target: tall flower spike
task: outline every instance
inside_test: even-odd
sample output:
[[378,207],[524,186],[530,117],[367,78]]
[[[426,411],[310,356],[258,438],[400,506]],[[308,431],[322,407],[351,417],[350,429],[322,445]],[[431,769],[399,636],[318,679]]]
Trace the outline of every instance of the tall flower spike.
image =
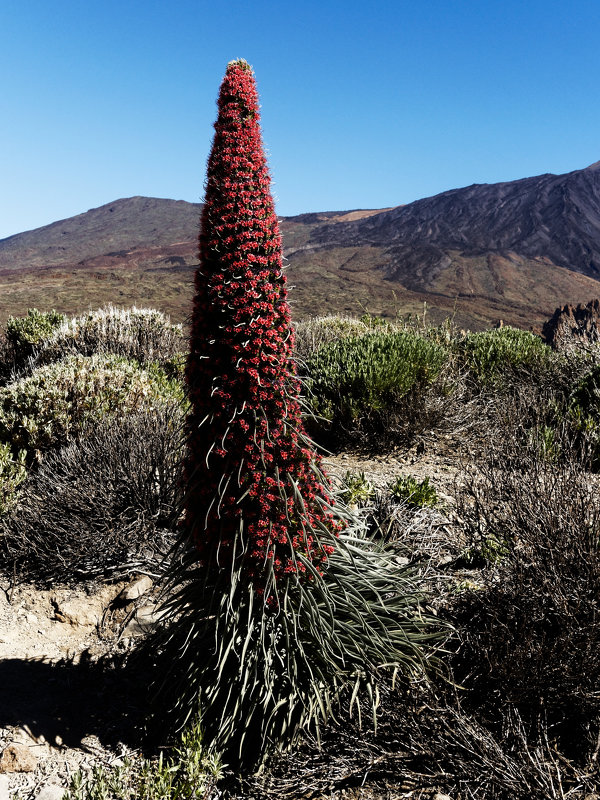
[[171,670],[162,687],[179,726],[199,711],[206,738],[230,766],[240,770],[256,768],[274,748],[290,745],[301,731],[327,718],[336,695],[349,683],[366,690],[375,710],[379,700],[376,685],[383,664],[405,675],[421,670],[427,658],[428,621],[420,607],[420,592],[409,568],[398,566],[395,552],[371,542],[363,522],[330,498],[330,485],[302,425],[293,357],[293,334],[281,261],[281,244],[259,126],[258,101],[253,72],[244,60],[229,63],[220,91],[214,141],[208,164],[189,357],[186,372],[191,408],[188,424],[187,487],[180,554],[171,571],[165,640],[150,644]]
[[282,266],[281,238],[270,189],[270,178],[261,140],[258,99],[253,72],[244,60],[229,63],[220,91],[214,141],[209,161],[200,237],[200,265],[195,278],[196,292],[187,376],[192,412],[189,421],[186,522],[204,566],[230,571],[238,558],[249,580],[273,602],[278,582],[299,571],[306,574],[306,557],[321,571],[333,545],[320,543],[317,529],[340,530],[330,511],[329,487],[318,466],[318,457],[307,443],[302,424],[292,351],[294,339]]

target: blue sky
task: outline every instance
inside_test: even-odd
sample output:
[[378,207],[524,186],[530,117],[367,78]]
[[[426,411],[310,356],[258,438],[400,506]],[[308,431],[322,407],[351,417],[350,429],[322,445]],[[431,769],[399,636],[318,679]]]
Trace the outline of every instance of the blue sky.
[[121,197],[140,195],[200,201],[219,85],[228,60],[243,56],[254,66],[262,105],[262,124],[279,214],[288,215],[309,211],[393,206],[467,184],[510,180],[546,172],[563,173],[600,160],[600,104],[596,95],[600,70],[600,5],[594,0],[394,0],[389,2],[250,0],[3,0],[0,9],[0,65],[2,80],[0,128],[0,238],[82,212]]

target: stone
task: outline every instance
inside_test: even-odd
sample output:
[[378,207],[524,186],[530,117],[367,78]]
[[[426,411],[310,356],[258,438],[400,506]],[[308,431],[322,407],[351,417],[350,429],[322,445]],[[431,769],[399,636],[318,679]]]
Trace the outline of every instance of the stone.
[[62,800],[67,789],[57,784],[46,784],[35,797],[35,800]]
[[61,622],[70,624],[74,626],[94,626],[98,624],[101,618],[101,609],[95,604],[82,599],[59,600],[55,598],[53,602],[55,606],[55,619]]
[[9,779],[7,775],[0,775],[0,800],[9,800],[10,797],[9,792]]
[[124,637],[140,636],[148,633],[158,625],[165,612],[159,610],[159,607],[155,605],[148,605],[139,607],[135,614],[126,626],[123,632]]
[[26,745],[15,743],[10,743],[2,752],[0,756],[0,773],[27,772],[35,771],[37,764],[37,758]]
[[134,601],[138,599],[148,592],[153,587],[153,582],[151,578],[144,575],[129,585],[124,588],[118,596],[118,601],[125,603]]

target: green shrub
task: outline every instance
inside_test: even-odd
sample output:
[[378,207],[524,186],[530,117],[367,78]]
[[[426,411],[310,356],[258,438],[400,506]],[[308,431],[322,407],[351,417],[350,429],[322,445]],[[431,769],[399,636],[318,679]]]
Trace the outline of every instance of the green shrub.
[[394,500],[406,502],[410,506],[417,508],[428,507],[432,507],[436,505],[438,501],[436,490],[429,482],[429,476],[420,481],[411,475],[397,477],[396,481],[389,484],[389,491]]
[[91,420],[115,414],[126,414],[141,408],[146,408],[163,399],[182,399],[183,393],[181,384],[169,379],[156,365],[144,370],[138,363],[113,355],[98,355],[87,357],[75,355],[35,370],[31,375],[17,380],[0,390],[0,442],[9,443],[14,453],[25,448],[29,463],[33,460],[36,452],[64,444]]
[[480,384],[496,384],[509,374],[521,369],[534,370],[543,370],[549,367],[553,359],[553,353],[536,334],[507,326],[497,329],[467,334],[457,345],[459,353],[468,368]]
[[41,312],[35,309],[29,309],[26,317],[9,317],[6,324],[6,338],[12,349],[14,359],[17,364],[32,355],[36,346],[41,341],[48,338],[65,320],[65,316],[53,310],[48,312]]
[[362,418],[380,415],[392,410],[395,403],[417,385],[427,384],[435,379],[447,358],[447,349],[413,332],[407,330],[396,332],[374,332],[361,337],[350,337],[336,341],[319,349],[307,362],[308,387],[312,395],[310,399],[314,413],[329,421],[352,427]]

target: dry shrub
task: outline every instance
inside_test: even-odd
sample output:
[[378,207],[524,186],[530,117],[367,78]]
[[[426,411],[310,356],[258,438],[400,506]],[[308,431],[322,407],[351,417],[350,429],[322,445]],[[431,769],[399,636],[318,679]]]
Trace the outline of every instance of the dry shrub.
[[128,572],[135,566],[155,562],[170,539],[170,532],[179,512],[181,471],[183,414],[179,406],[174,403],[162,405],[153,410],[143,410],[87,428],[80,440],[48,454],[39,469],[28,478],[17,506],[0,521],[0,530],[5,569],[15,568],[20,576],[45,581],[58,579],[69,584],[100,575],[115,577]]
[[545,731],[536,739],[529,735],[522,720],[514,710],[507,713],[499,730],[492,731],[471,714],[464,711],[455,695],[445,696],[426,687],[416,687],[409,693],[400,693],[389,686],[382,690],[385,711],[375,729],[339,711],[338,724],[322,730],[319,742],[307,739],[294,752],[273,758],[264,774],[244,782],[236,798],[291,800],[300,797],[362,797],[377,800],[393,797],[411,797],[432,800],[440,792],[458,800],[546,800],[550,798],[583,797],[594,788],[594,776],[583,772],[555,752]]
[[473,562],[486,562],[479,589],[459,595],[451,614],[460,631],[462,642],[455,661],[457,680],[469,688],[468,703],[488,719],[497,723],[506,708],[514,708],[533,732],[548,724],[559,749],[582,764],[591,764],[600,728],[600,619],[597,612],[600,593],[600,498],[595,476],[590,475],[587,450],[575,447],[567,426],[551,429],[521,427],[516,417],[504,436],[490,441],[481,463],[465,470],[457,497],[457,510],[472,545],[467,553]]

